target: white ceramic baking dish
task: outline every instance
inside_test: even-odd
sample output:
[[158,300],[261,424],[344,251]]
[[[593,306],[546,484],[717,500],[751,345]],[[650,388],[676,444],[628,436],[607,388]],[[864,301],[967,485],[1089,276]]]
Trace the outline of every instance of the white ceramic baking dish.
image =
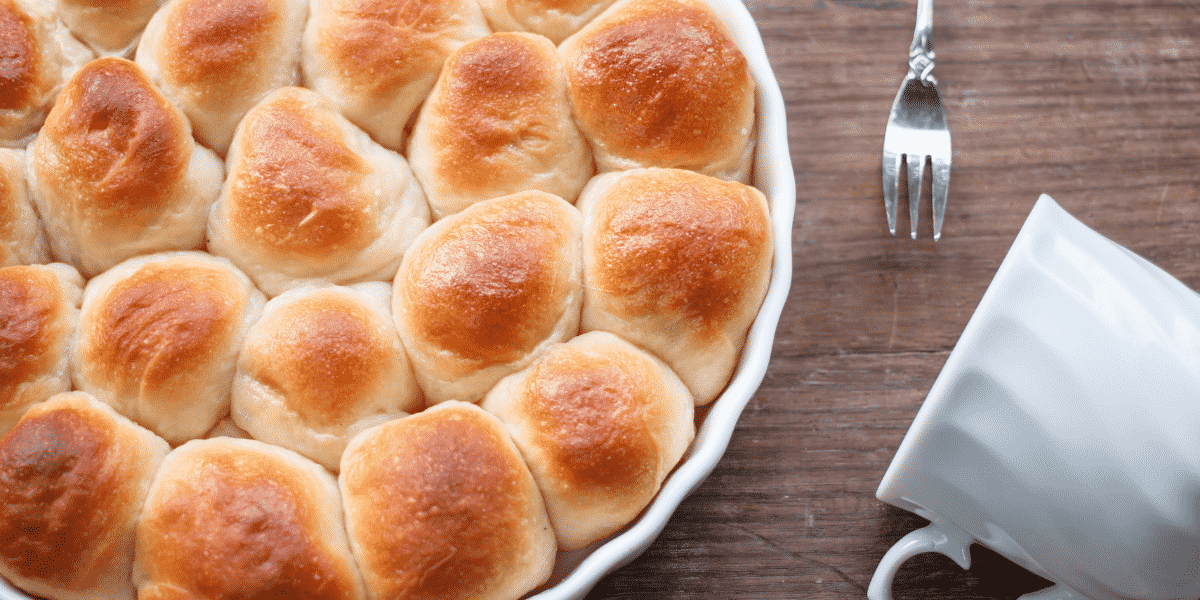
[[[788,147],[785,107],[780,89],[770,65],[756,24],[746,7],[737,0],[708,0],[733,33],[737,43],[747,58],[757,86],[757,146],[752,183],[766,195],[771,208],[775,241],[772,279],[766,298],[752,327],[740,362],[728,387],[712,405],[700,426],[693,444],[654,500],[638,518],[620,532],[584,550],[560,554],[551,581],[531,597],[537,600],[565,600],[582,598],[604,576],[626,564],[643,552],[661,532],[682,500],[708,476],[720,460],[732,436],[740,414],[763,380],[771,354],[776,327],[790,288],[792,271],[792,232],[796,185]],[[27,596],[0,578],[0,600],[30,600]]]

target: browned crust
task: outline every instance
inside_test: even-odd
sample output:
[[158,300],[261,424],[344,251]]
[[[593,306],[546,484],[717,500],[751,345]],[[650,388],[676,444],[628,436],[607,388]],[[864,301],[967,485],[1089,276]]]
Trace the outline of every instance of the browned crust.
[[619,309],[619,313],[635,319],[663,313],[684,319],[693,332],[701,336],[718,334],[731,318],[743,310],[761,275],[763,260],[769,260],[770,225],[755,190],[746,186],[680,170],[652,170],[620,179],[595,207],[592,241],[595,254],[588,284],[603,291]]
[[450,57],[443,69],[439,94],[430,100],[431,108],[439,118],[431,129],[430,142],[439,156],[436,166],[437,177],[448,187],[468,193],[495,188],[498,181],[509,179],[512,167],[506,157],[516,148],[547,146],[553,133],[546,121],[558,106],[566,106],[565,87],[556,86],[556,76],[560,68],[553,46],[546,39],[542,45],[533,40],[541,39],[515,34],[493,34],[465,46]]
[[122,465],[129,459],[130,448],[122,442],[115,422],[92,413],[67,409],[48,411],[25,419],[0,440],[0,559],[20,576],[69,589],[89,564],[106,564],[115,549],[104,544],[126,520],[119,515],[132,511],[139,486]]
[[525,410],[523,418],[531,424],[529,442],[545,460],[545,473],[559,490],[573,498],[600,497],[607,499],[652,494],[656,488],[661,451],[652,431],[670,417],[655,409],[655,395],[663,393],[645,361],[621,352],[609,352],[602,356],[567,345],[560,345],[540,360],[524,382],[521,402]]
[[61,3],[66,4],[83,7],[92,7],[100,9],[108,9],[113,10],[127,7],[135,9],[144,5],[147,0],[60,0]]
[[276,27],[279,16],[272,7],[271,0],[184,0],[169,14],[163,33],[164,44],[161,59],[164,75],[172,86],[185,87],[205,105],[216,105],[222,102],[230,102],[260,77],[257,57],[268,52],[278,43],[271,34]]
[[524,555],[532,521],[530,506],[537,501],[523,462],[496,425],[483,412],[456,408],[422,413],[383,426],[357,449],[357,459],[343,462],[343,483],[348,503],[356,506],[353,526],[362,551],[358,556],[365,571],[382,579],[385,585],[374,592],[381,597],[422,599],[476,597],[502,580]]
[[753,88],[747,62],[714,14],[682,2],[652,1],[631,4],[604,22],[604,26],[585,29],[574,54],[565,63],[572,99],[582,128],[611,153],[649,165],[699,167],[726,153],[731,142],[744,137],[740,115],[753,108],[746,106],[747,90]]
[[391,341],[383,338],[378,330],[378,316],[369,309],[347,298],[330,294],[303,299],[283,307],[270,318],[270,334],[254,341],[249,350],[252,363],[251,376],[281,394],[289,407],[305,421],[326,427],[345,421],[345,416],[365,394],[374,389],[381,374],[403,359]]
[[16,387],[49,373],[59,359],[64,343],[66,323],[61,295],[57,280],[52,274],[33,267],[17,266],[0,269],[0,409],[8,408],[16,398]]
[[330,558],[323,539],[315,538],[322,530],[322,512],[314,500],[311,478],[278,458],[238,448],[207,448],[170,463],[168,485],[157,486],[139,525],[140,562],[153,591],[179,587],[199,597],[215,600],[250,598],[307,598],[337,600],[353,598],[355,586],[349,573]]
[[34,24],[32,19],[20,9],[14,0],[0,0],[0,110],[22,110],[39,100],[42,84],[40,75],[42,58],[38,42],[33,32]]
[[341,0],[336,2],[331,21],[322,26],[319,44],[329,56],[334,68],[340,71],[339,78],[357,94],[375,97],[388,97],[425,73],[434,73],[443,60],[447,51],[443,37],[463,25],[459,0],[416,0],[404,2],[389,0]]
[[563,212],[547,194],[521,193],[474,206],[472,210],[453,216],[453,225],[441,230],[437,237],[411,252],[400,275],[403,283],[396,291],[406,296],[407,320],[414,336],[432,352],[444,351],[485,366],[511,362],[524,355],[549,336],[560,316],[560,307],[568,293],[569,270],[563,268],[564,257],[573,242]]
[[[100,377],[112,384],[114,393],[122,395],[143,395],[167,391],[173,381],[187,381],[196,375],[198,366],[212,363],[214,355],[229,347],[239,327],[242,304],[231,299],[244,297],[240,284],[219,268],[167,263],[150,263],[114,284],[101,299],[88,325],[90,333],[86,344],[81,344],[82,359],[93,377]],[[173,396],[180,404],[193,401],[186,393]]]
[[360,182],[370,171],[369,165],[346,145],[345,136],[329,111],[314,106],[316,95],[296,89],[294,93],[279,95],[252,111],[242,125],[241,156],[230,174],[229,223],[236,239],[259,246],[269,252],[313,258],[332,258],[348,255],[367,247],[378,234],[373,198],[359,189]]
[[122,58],[102,58],[89,63],[72,78],[49,115],[40,135],[44,141],[36,146],[36,168],[43,183],[67,191],[69,206],[60,207],[65,213],[82,213],[95,224],[125,225],[143,215],[147,219],[159,214],[174,196],[173,191],[183,179],[193,147],[184,117],[151,83],[136,64]]

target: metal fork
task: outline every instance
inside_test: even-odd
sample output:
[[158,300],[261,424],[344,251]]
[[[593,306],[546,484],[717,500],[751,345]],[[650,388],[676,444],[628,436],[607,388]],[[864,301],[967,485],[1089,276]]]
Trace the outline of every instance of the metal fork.
[[951,139],[942,102],[932,74],[935,56],[932,44],[932,0],[919,0],[914,37],[909,54],[909,70],[895,98],[885,132],[882,163],[882,182],[889,229],[892,235],[896,233],[898,182],[902,157],[907,165],[911,237],[916,240],[922,183],[927,156],[932,161],[933,235],[935,241],[940,239],[947,198],[951,161]]

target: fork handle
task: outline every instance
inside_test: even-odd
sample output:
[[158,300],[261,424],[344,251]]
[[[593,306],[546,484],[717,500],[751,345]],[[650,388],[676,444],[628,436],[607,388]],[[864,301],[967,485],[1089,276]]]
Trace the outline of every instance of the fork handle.
[[932,0],[918,0],[917,16],[913,40],[909,55],[909,72],[908,77],[918,79],[927,86],[936,84],[936,79],[932,74],[935,63],[935,55],[932,42],[933,12],[933,5]]

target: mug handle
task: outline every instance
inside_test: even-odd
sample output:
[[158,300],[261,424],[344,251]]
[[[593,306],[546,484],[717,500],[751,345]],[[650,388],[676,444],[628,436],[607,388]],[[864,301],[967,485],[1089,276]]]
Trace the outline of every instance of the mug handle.
[[[950,558],[965,570],[970,568],[969,545],[975,541],[968,533],[958,527],[943,521],[936,521],[923,528],[909,533],[892,546],[881,560],[870,582],[867,593],[868,600],[892,600],[891,592],[894,578],[902,564],[916,555],[931,552],[938,552]],[[1017,600],[1088,600],[1085,596],[1064,584],[1057,584],[1022,596]]]
[[[970,567],[969,545],[975,541],[969,534],[956,526],[942,521],[934,521],[930,525],[909,533],[892,546],[881,560],[873,575],[867,591],[867,600],[892,600],[891,592],[894,578],[902,564],[916,555],[931,552],[938,552],[950,558],[965,570]],[[1069,600],[1066,598],[1027,598],[1027,600]]]

